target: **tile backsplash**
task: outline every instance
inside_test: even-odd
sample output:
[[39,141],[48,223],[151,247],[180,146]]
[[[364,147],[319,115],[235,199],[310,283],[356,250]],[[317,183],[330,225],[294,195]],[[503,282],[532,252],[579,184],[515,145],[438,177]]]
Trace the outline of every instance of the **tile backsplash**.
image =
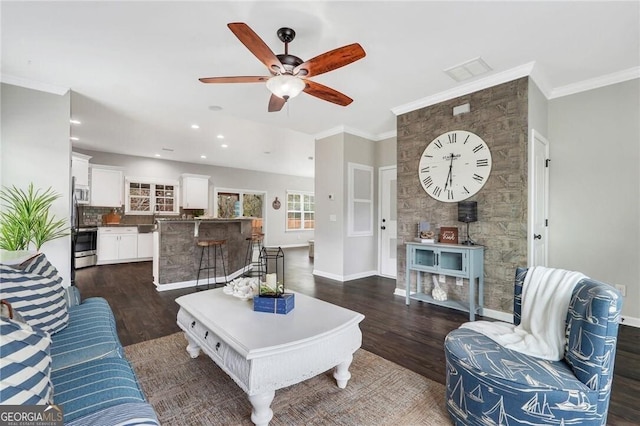
[[[120,224],[128,224],[133,225],[144,224],[148,224],[152,223],[153,217],[152,215],[128,215],[124,214],[124,207],[120,208],[85,206],[79,206],[80,226],[99,226],[103,225],[103,216],[114,212],[121,215]],[[180,216],[185,215],[198,216],[203,214],[202,210],[194,210],[184,209],[180,208]],[[154,218],[176,218],[176,215],[165,215],[157,214]]]

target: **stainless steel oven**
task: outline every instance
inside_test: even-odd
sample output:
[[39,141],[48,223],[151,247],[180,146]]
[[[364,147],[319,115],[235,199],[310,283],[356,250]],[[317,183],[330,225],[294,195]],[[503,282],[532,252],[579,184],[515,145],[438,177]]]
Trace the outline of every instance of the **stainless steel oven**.
[[96,253],[97,247],[97,234],[98,228],[94,227],[92,228],[79,228],[75,231],[74,246],[74,252],[75,268],[78,269],[95,265],[97,261],[97,257]]

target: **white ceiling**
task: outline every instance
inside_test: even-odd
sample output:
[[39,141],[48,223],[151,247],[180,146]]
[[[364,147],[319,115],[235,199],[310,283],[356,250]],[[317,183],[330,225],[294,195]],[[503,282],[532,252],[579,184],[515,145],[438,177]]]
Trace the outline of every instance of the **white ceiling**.
[[[466,2],[334,1],[269,2],[265,1],[135,2],[1,2],[2,78],[4,82],[42,88],[70,88],[72,92],[72,115],[83,123],[72,127],[72,135],[79,138],[73,147],[149,157],[160,154],[162,158],[204,164],[210,164],[313,177],[315,136],[343,129],[375,140],[395,135],[397,112],[460,92],[524,68],[531,71],[548,96],[591,82],[606,82],[612,76],[636,75],[640,65],[640,1],[563,2],[483,1]],[[356,41],[362,45],[368,56],[350,65],[312,79],[353,97],[354,103],[344,108],[302,93],[277,113],[267,113],[269,93],[264,84],[200,84],[198,77],[245,75],[268,75],[267,70],[226,27],[229,22],[246,22],[278,55],[284,49],[275,32],[284,25],[295,29],[297,37],[289,46],[289,52],[306,60],[321,53]],[[458,84],[442,70],[480,56],[494,69],[488,74]],[[222,149],[217,134],[223,134],[228,148]],[[221,111],[211,111],[210,106],[221,106]],[[190,128],[195,122],[201,127],[197,131]]]

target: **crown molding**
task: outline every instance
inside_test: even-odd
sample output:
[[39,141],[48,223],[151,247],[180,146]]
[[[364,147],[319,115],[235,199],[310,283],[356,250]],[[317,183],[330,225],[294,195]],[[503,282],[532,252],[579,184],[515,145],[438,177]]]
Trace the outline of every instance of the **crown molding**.
[[631,80],[640,78],[640,67],[635,67],[602,76],[563,86],[552,89],[547,97],[548,99],[552,99],[570,95],[607,86]]
[[523,77],[530,75],[536,62],[529,62],[529,63],[501,72],[497,73],[481,79],[465,84],[453,88],[397,107],[392,108],[392,112],[397,116],[402,114],[446,101],[461,96],[485,89]]
[[36,81],[28,79],[5,74],[0,74],[0,81],[3,83],[21,87],[63,96],[71,89],[64,87],[55,85]]
[[378,141],[379,141],[395,137],[397,137],[397,130],[393,130],[391,131],[390,131],[378,134],[375,140]]
[[346,126],[342,125],[314,134],[313,136],[316,141],[322,139],[332,136],[345,133],[364,138],[373,141],[378,141],[392,137],[396,136],[396,130],[386,132],[376,135],[351,127]]
[[345,133],[345,127],[343,126],[336,126],[336,127],[328,129],[324,131],[314,134],[313,136],[316,141],[322,139],[339,134]]

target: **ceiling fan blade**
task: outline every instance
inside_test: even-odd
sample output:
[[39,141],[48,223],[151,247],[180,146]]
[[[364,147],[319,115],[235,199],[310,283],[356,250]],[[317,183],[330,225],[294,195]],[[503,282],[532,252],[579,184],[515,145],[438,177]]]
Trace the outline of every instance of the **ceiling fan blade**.
[[309,80],[304,80],[306,84],[306,87],[303,91],[308,94],[316,97],[326,101],[334,103],[338,105],[345,106],[349,105],[353,100],[347,96],[333,89],[316,82]]
[[300,76],[309,77],[325,73],[347,65],[360,59],[367,55],[359,43],[354,43],[324,53],[313,58],[299,65],[294,69],[293,74],[296,75],[300,72]]
[[268,80],[271,76],[233,76],[229,77],[220,77],[198,78],[203,83],[255,83],[264,82]]
[[270,112],[276,112],[281,110],[285,104],[286,100],[277,96],[273,94],[272,94],[269,101],[268,110]]
[[228,27],[236,36],[262,63],[266,65],[270,72],[274,73],[277,71],[284,73],[285,71],[284,67],[273,52],[257,34],[245,23],[229,23]]

